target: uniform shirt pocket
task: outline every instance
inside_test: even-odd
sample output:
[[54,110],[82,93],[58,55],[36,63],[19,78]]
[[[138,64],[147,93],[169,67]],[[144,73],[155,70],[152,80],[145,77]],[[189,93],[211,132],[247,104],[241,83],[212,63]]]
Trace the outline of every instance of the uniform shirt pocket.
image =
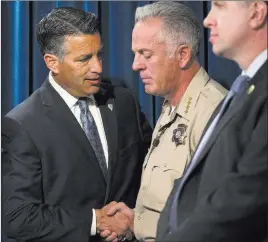
[[[164,162],[160,164],[155,164],[150,167],[145,168],[150,170],[150,178],[148,181],[147,185],[145,184],[140,188],[145,191],[143,203],[144,207],[150,210],[154,210],[158,212],[162,211],[169,195],[172,189],[174,184],[174,180],[181,177],[182,173],[178,167],[175,162]],[[144,174],[147,175],[149,174]]]

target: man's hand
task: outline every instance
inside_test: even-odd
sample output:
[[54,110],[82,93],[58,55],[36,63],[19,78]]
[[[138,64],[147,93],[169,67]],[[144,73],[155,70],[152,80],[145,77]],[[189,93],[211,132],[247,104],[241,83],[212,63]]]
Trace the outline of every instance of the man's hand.
[[133,233],[134,229],[133,225],[134,217],[134,211],[128,207],[125,203],[122,202],[116,203],[113,202],[108,205],[112,204],[110,205],[112,206],[107,207],[108,209],[106,213],[109,216],[113,216],[117,213],[120,212],[126,215],[132,222],[130,229]]
[[[107,205],[101,209],[95,209],[96,213],[97,231],[101,236],[103,238],[107,241],[111,241],[116,242],[117,240],[117,236],[122,236],[124,237],[129,229],[129,228],[133,228],[133,220],[134,216],[130,217],[123,213],[118,211],[119,210],[119,209],[116,202],[111,202],[111,203]],[[116,206],[115,209],[111,209],[110,213],[108,213],[109,209],[113,207],[114,206]],[[114,210],[119,212],[112,213]],[[121,207],[122,205],[118,206]]]
[[[122,236],[119,235],[119,239],[121,237],[127,238],[125,239],[130,240],[133,238],[133,227],[134,215],[134,211],[128,207],[127,206],[126,204],[122,202],[116,203],[117,202],[113,202],[109,204],[104,208],[107,208],[106,213],[106,215],[111,216],[117,216],[121,214],[121,213],[127,216],[131,222],[128,230],[126,231],[124,236],[120,235]],[[116,242],[117,234],[109,230],[105,230],[101,232],[100,235],[105,241],[111,241]]]

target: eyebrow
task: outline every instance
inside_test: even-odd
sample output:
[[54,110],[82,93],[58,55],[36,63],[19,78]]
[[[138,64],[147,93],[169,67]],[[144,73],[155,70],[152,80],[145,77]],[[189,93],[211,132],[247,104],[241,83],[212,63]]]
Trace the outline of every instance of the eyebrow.
[[224,5],[224,1],[216,0],[218,1],[212,1],[212,4],[218,6]]
[[[94,54],[95,53],[89,53],[91,54],[83,54],[77,57],[77,59],[91,59]],[[103,49],[103,45],[102,44],[100,48],[96,53],[97,54],[102,53]]]
[[153,52],[153,51],[149,49],[143,48],[144,49],[140,49],[136,51],[132,50],[133,53],[135,54],[137,52],[141,54],[143,54],[145,52]]

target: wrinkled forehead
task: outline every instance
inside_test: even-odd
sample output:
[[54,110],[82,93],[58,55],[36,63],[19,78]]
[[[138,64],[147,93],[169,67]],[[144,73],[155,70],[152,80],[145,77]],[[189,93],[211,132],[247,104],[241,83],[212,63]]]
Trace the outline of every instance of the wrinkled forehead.
[[162,43],[161,37],[162,27],[162,22],[157,20],[158,19],[149,19],[151,20],[140,21],[135,24],[132,34],[132,45],[139,45],[143,44],[144,45],[156,45]]
[[95,33],[97,34],[89,35],[90,34],[82,35],[70,36],[66,37],[64,42],[64,46],[66,53],[66,54],[71,53],[82,53],[87,52],[92,53],[97,52],[102,48],[102,44],[100,35],[99,33]]

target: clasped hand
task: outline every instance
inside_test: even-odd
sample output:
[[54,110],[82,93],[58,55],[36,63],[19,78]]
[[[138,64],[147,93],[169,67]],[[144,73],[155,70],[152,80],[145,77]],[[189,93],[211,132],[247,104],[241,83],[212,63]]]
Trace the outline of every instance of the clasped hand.
[[100,235],[104,241],[109,241],[116,242],[122,240],[122,241],[126,239],[131,240],[132,239],[134,215],[134,211],[128,207],[125,203],[119,202],[112,202],[107,205],[101,209],[95,209],[96,213],[97,231]]

